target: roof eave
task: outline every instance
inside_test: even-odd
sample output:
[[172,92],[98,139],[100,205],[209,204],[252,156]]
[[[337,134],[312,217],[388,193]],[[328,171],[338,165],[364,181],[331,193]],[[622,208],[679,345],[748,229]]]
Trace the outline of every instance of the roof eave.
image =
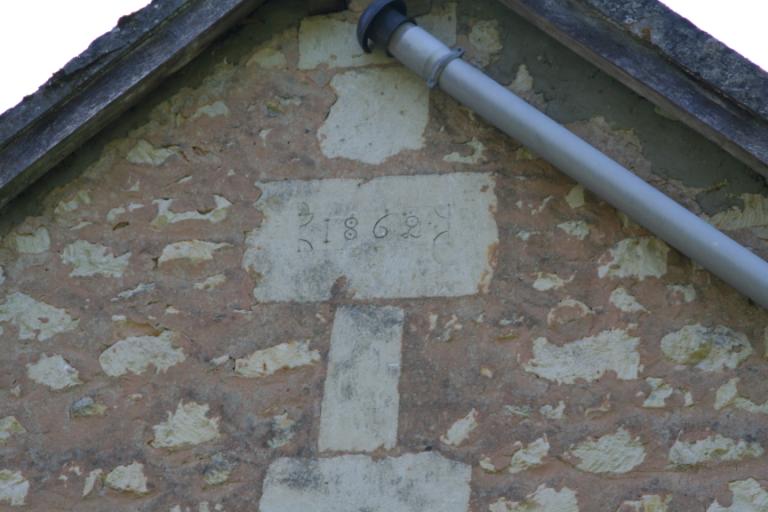
[[[768,73],[700,30],[656,0],[636,0],[624,3],[605,0],[574,0],[570,1],[536,0],[498,0],[527,20],[605,72],[718,145],[762,175],[768,178],[768,109],[765,102],[768,91]],[[681,41],[654,40],[653,30],[682,33]],[[727,62],[729,69],[712,76],[707,68],[715,67],[722,61]],[[734,80],[734,66],[742,79],[740,83]]]
[[86,52],[72,61],[35,93],[0,118],[0,208],[142,98],[168,76],[189,62],[220,35],[260,5],[264,0],[173,0],[169,2],[155,2],[119,24],[117,28],[96,40]]

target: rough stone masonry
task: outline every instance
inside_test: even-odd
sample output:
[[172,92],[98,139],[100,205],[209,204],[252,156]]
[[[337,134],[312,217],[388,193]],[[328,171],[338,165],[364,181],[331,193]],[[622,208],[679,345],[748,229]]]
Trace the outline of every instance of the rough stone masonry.
[[[57,181],[18,201],[4,218],[0,254],[0,509],[37,510],[207,512],[329,510],[480,512],[768,511],[768,443],[767,314],[673,249],[445,96],[427,87],[384,55],[362,55],[354,40],[354,25],[364,3],[355,1],[348,12],[305,19],[291,2],[269,2],[253,19],[162,87],[140,108],[56,170]],[[418,21],[521,95],[767,258],[768,198],[735,177],[724,185],[716,167],[736,169],[730,159],[494,2],[438,2]],[[680,169],[695,166],[711,181],[669,180]],[[683,141],[673,152],[660,137]]]

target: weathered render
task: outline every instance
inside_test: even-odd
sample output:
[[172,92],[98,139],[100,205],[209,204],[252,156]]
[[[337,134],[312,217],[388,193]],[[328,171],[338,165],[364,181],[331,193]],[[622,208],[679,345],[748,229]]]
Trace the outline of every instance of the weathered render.
[[[766,510],[768,499],[768,368],[768,314],[528,151],[424,83],[403,82],[399,65],[381,55],[366,58],[355,46],[354,25],[365,2],[355,0],[345,12],[307,18],[304,2],[268,2],[222,40],[151,94],[137,109],[103,132],[6,208],[0,222],[0,506],[31,510],[207,512],[337,510],[386,510],[458,512],[715,511]],[[467,49],[467,58],[697,213],[768,258],[768,186],[745,165],[571,53],[497,1],[434,1],[419,11],[421,25]],[[385,92],[403,87],[398,103]]]

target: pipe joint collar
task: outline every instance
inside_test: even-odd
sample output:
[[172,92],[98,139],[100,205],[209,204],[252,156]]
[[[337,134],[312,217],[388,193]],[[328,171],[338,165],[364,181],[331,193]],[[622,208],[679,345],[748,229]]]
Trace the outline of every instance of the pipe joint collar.
[[444,54],[438,59],[433,61],[432,68],[427,79],[427,84],[429,88],[433,88],[437,86],[441,75],[446,67],[454,60],[461,58],[465,53],[464,49],[458,47]]
[[407,8],[404,0],[374,0],[366,9],[360,17],[357,28],[357,39],[362,49],[367,53],[372,52],[371,40],[375,46],[387,47],[390,39],[398,28],[407,22],[413,23],[413,20],[407,17]]

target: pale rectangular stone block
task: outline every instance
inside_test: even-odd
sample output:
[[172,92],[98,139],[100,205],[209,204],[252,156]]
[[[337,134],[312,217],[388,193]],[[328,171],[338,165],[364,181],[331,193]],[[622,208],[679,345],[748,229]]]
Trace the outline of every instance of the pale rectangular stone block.
[[264,214],[263,224],[247,236],[243,265],[257,280],[253,297],[264,302],[314,302],[330,300],[333,287],[343,285],[355,299],[402,298],[472,295],[487,290],[492,277],[498,233],[494,215],[496,204],[494,177],[486,173],[454,173],[442,175],[392,176],[363,180],[353,179],[299,180],[257,183],[264,193],[256,205]]
[[435,453],[405,454],[396,458],[385,458],[375,461],[365,455],[353,455],[315,460],[282,458],[275,461],[270,467],[266,476],[259,511],[264,512],[349,512],[372,511],[423,512],[466,512],[469,506],[471,469],[468,465],[448,460]]
[[342,307],[337,311],[333,326],[327,373],[322,404],[319,438],[319,450],[324,451],[373,451],[379,448],[391,449],[396,445],[398,424],[399,400],[398,386],[400,373],[401,348],[404,314],[400,308],[360,306],[356,307]]

